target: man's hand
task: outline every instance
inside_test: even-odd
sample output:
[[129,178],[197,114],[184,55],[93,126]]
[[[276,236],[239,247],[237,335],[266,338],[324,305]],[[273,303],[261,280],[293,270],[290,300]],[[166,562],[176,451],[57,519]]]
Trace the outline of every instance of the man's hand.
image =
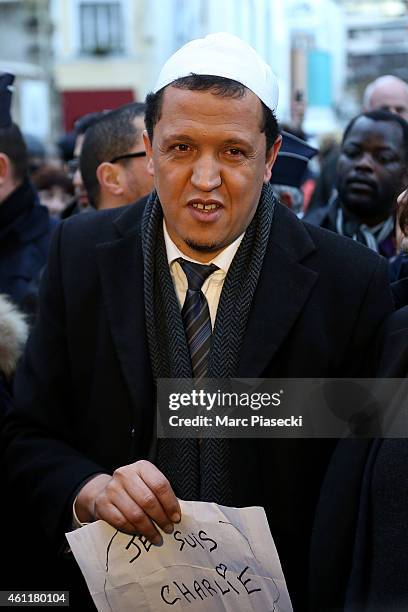
[[141,460],[126,466],[118,468],[114,473],[112,477],[106,474],[100,474],[86,483],[80,491],[76,500],[75,509],[78,519],[82,522],[88,522],[100,519],[105,521],[120,531],[131,534],[138,533],[144,536],[154,544],[158,545],[162,543],[162,538],[152,521],[158,524],[164,532],[169,533],[173,532],[173,523],[179,522],[181,518],[181,512],[179,503],[167,479],[153,464],[145,460]]

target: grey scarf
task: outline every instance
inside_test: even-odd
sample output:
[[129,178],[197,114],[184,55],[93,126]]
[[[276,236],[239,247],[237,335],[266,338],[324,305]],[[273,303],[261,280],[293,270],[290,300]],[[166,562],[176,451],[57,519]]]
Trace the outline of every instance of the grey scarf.
[[[147,203],[142,223],[142,237],[144,266],[145,315],[150,356],[154,378],[193,378],[189,350],[184,330],[180,309],[169,269],[162,228],[163,214],[158,196],[153,192]],[[273,191],[269,185],[264,185],[257,211],[247,229],[225,279],[219,303],[214,327],[208,374],[208,378],[227,378],[236,376],[238,362],[252,301],[260,274],[270,232],[275,205]],[[228,440],[206,439],[200,441],[191,439],[173,440],[159,440],[156,464],[168,478],[177,496],[183,499],[197,499],[225,504],[231,504],[230,471],[230,452]]]

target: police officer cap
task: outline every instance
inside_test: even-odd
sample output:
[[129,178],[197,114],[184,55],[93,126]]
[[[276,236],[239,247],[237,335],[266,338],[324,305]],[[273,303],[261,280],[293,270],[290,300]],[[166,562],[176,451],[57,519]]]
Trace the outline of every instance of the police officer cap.
[[311,146],[303,140],[283,130],[282,135],[282,144],[276,160],[272,170],[272,176],[270,182],[274,184],[279,184],[291,186],[299,188],[309,160],[317,154],[318,150]]

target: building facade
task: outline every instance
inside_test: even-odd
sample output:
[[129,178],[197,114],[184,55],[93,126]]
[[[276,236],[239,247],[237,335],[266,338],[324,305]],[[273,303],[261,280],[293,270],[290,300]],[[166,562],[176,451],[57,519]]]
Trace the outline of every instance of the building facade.
[[187,41],[216,31],[228,31],[242,37],[255,47],[271,65],[277,75],[281,85],[281,104],[284,115],[288,110],[289,40],[285,26],[283,4],[275,0],[211,0],[51,0],[51,12],[54,29],[55,80],[62,99],[64,129],[71,129],[76,118],[84,113],[113,107],[133,99],[141,100],[153,86],[161,66],[172,53]]
[[53,82],[53,62],[51,41],[52,31],[52,23],[50,17],[48,0],[18,1],[0,0],[0,70],[13,73],[16,77],[14,85],[13,103],[12,110],[14,119],[21,127],[23,131],[37,137],[44,142],[49,142],[54,127],[58,124],[58,115],[52,110],[58,108],[58,101]]

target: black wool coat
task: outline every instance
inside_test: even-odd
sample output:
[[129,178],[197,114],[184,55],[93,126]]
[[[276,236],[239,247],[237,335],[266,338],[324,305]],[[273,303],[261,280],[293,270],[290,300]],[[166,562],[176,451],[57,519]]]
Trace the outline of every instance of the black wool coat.
[[51,236],[57,222],[50,218],[47,208],[40,205],[37,193],[30,181],[26,180],[2,202],[0,208],[0,292],[9,295],[18,306],[25,311],[30,313],[35,310],[35,303],[40,275],[46,263]]
[[[117,467],[148,456],[153,434],[154,389],[146,337],[143,290],[143,264],[140,229],[143,206],[134,205],[124,209],[103,211],[90,215],[79,215],[58,226],[41,290],[39,315],[15,380],[15,408],[5,427],[6,456],[10,477],[24,495],[27,507],[38,515],[38,524],[58,546],[70,522],[73,499],[82,482],[100,471],[112,472]],[[355,376],[368,374],[374,338],[383,318],[392,308],[385,260],[353,241],[302,222],[283,206],[277,205],[262,270],[253,301],[239,361],[238,377],[296,377]],[[309,541],[316,502],[333,444],[332,440],[291,440],[234,440],[232,445],[235,468],[232,485],[235,506],[264,505],[296,611],[306,608]]]
[[[311,550],[310,575],[311,610],[315,612],[400,612],[408,610],[408,582],[407,578],[408,556],[408,439],[402,437],[385,439],[341,440],[334,453],[325,478],[316,514]],[[377,376],[384,378],[406,378],[408,374],[408,305],[392,314],[385,323],[383,344],[377,368]],[[398,407],[398,400],[406,395],[406,386],[404,382],[396,397]]]

